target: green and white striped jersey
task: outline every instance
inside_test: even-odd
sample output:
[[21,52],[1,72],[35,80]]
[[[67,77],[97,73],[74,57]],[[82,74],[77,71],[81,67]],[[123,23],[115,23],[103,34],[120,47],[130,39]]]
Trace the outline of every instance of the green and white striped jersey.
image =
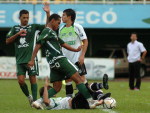
[[[72,47],[74,48],[78,48],[82,43],[82,40],[87,39],[87,37],[84,30],[82,26],[76,23],[73,23],[75,24],[69,27],[62,26],[59,30],[59,38],[61,38],[64,42],[68,44]],[[71,62],[75,64],[78,60],[81,53],[81,51],[77,52],[70,51],[64,48],[62,48],[63,53]]]

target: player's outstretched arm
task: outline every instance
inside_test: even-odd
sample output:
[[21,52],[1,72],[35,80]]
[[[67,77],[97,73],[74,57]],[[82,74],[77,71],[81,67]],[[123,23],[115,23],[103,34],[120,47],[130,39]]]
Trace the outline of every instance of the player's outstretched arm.
[[44,5],[43,9],[46,13],[47,17],[46,24],[45,26],[47,26],[50,15],[50,4],[46,2],[44,2],[44,4],[42,5]]
[[34,65],[34,60],[36,56],[38,51],[41,47],[41,44],[36,44],[35,48],[32,54],[31,60],[28,62],[28,66],[31,67],[35,66]]
[[61,45],[63,47],[71,51],[78,52],[82,49],[82,46],[80,46],[76,49],[65,43]]
[[49,105],[50,101],[48,97],[48,92],[47,88],[49,84],[48,79],[48,77],[46,77],[45,80],[44,91],[43,96],[43,100],[46,105]]

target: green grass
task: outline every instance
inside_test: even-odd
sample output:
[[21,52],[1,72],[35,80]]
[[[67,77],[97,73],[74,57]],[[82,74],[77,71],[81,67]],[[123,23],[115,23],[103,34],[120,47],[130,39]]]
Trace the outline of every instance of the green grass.
[[[56,113],[99,113],[149,113],[150,105],[150,98],[149,100],[150,94],[150,87],[149,82],[142,82],[142,86],[140,91],[130,91],[128,88],[128,82],[124,81],[118,82],[120,81],[116,82],[113,81],[109,82],[110,89],[107,91],[108,90],[104,90],[104,92],[111,92],[113,97],[116,99],[117,103],[117,108],[112,110],[97,109],[91,110],[59,110],[53,111],[43,110],[37,110],[30,107],[26,97],[25,97],[21,91],[17,82],[17,80],[0,80],[0,113],[51,113],[49,112]],[[57,96],[57,97],[61,96],[65,96],[65,93],[64,86],[61,91]],[[39,87],[41,87],[44,83],[44,81],[40,80],[38,82]],[[29,82],[30,81],[26,80],[28,85],[29,87]]]

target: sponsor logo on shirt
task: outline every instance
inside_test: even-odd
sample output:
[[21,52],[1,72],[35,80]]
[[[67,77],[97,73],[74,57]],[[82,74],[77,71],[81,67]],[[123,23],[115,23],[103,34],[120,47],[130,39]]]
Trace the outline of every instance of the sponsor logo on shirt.
[[25,37],[21,37],[19,43],[20,41],[20,45],[18,45],[18,48],[27,47],[29,46],[29,43],[26,42],[26,38]]

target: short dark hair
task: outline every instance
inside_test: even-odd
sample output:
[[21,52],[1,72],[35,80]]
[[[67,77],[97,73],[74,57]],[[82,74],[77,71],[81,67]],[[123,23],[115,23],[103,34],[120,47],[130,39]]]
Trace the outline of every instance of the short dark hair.
[[137,35],[137,33],[136,32],[132,32],[131,35],[133,34]]
[[49,17],[49,21],[53,20],[51,19],[58,20],[59,20],[60,17],[61,19],[60,15],[53,13],[55,14],[53,14]]
[[[41,87],[39,90],[40,97],[42,97],[44,92],[44,87]],[[51,88],[52,88],[49,84],[47,87],[47,91],[48,90]]]
[[23,9],[23,11],[22,9],[19,13],[19,17],[20,17],[24,14],[29,14],[29,11]]
[[62,12],[65,13],[66,13],[67,16],[71,16],[71,19],[73,23],[74,23],[74,22],[76,18],[76,12],[72,9],[66,9]]

